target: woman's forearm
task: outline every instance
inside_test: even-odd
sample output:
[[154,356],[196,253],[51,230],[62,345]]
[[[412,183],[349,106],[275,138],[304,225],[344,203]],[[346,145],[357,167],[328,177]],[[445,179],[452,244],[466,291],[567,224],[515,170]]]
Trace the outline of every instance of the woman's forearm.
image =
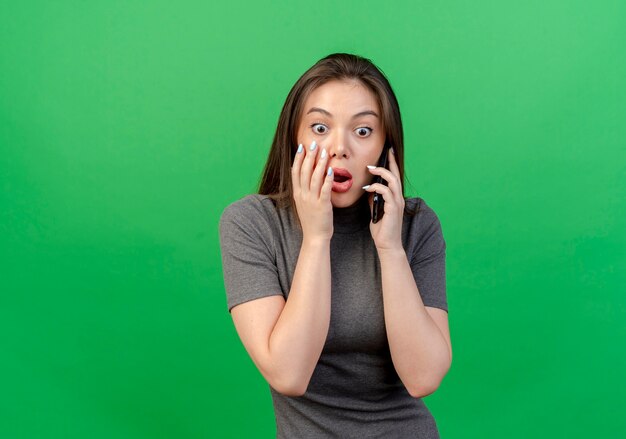
[[309,240],[305,238],[301,247],[289,295],[284,307],[270,336],[269,347],[274,382],[281,383],[281,388],[294,395],[300,395],[305,392],[321,353],[327,337],[330,319],[331,297],[330,240]]
[[436,324],[430,317],[424,306],[404,250],[400,249],[395,251],[379,252],[381,268],[385,325],[392,359],[395,369],[410,394],[415,397],[421,397],[433,393],[449,369],[451,362],[450,351],[446,340]]

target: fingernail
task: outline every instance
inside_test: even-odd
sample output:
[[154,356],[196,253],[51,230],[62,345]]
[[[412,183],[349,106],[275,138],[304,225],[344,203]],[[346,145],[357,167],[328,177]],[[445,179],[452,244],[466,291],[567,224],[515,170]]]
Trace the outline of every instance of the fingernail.
[[315,150],[316,146],[317,146],[316,141],[313,141],[310,146],[310,151],[311,151]]
[[391,148],[390,146],[390,149],[391,153],[395,155],[395,151],[392,146]]
[[322,151],[321,155],[321,159],[324,159],[326,156],[326,152],[325,147]]
[[330,176],[332,173],[332,167],[328,166],[330,167],[328,167],[327,176]]
[[367,165],[367,168],[370,169],[375,169],[376,167],[377,166]]
[[303,145],[301,144],[299,144],[297,151],[297,153],[302,153],[303,149]]
[[367,186],[363,186],[362,189],[367,189],[371,186],[369,185],[365,185]]

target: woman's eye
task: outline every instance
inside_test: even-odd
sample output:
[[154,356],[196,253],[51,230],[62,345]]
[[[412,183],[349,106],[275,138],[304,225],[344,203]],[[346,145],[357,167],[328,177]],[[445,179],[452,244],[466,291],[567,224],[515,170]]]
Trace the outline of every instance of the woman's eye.
[[313,131],[317,134],[325,134],[327,130],[327,128],[325,125],[318,123],[312,125]]
[[361,137],[367,137],[372,131],[370,128],[366,127],[361,127],[356,129],[356,133]]

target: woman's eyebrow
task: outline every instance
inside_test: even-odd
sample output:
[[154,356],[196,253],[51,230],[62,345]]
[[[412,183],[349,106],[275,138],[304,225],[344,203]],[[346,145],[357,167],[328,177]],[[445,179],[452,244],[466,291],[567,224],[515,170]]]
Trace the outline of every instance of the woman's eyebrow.
[[[371,110],[367,110],[358,113],[352,116],[352,119],[359,118],[357,117],[368,115],[372,115],[378,118],[379,116],[377,113]],[[333,117],[331,113],[321,108],[317,107],[313,107],[306,113],[309,114],[313,112],[318,112],[323,114],[329,117]]]
[[356,114],[352,117],[353,119],[358,117],[368,115],[372,115],[378,118],[379,118],[378,114],[375,112],[371,110],[365,110],[367,111],[363,111]]
[[309,114],[313,112],[318,112],[323,114],[329,117],[332,117],[332,114],[329,112],[321,108],[317,107],[313,107],[306,113]]

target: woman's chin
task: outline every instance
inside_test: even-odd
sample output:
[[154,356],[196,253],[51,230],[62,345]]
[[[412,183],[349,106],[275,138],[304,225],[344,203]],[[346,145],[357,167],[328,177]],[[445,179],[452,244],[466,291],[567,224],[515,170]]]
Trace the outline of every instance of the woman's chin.
[[340,208],[350,207],[359,200],[360,196],[356,192],[352,191],[348,191],[343,193],[333,192],[331,194],[331,202],[333,207]]

